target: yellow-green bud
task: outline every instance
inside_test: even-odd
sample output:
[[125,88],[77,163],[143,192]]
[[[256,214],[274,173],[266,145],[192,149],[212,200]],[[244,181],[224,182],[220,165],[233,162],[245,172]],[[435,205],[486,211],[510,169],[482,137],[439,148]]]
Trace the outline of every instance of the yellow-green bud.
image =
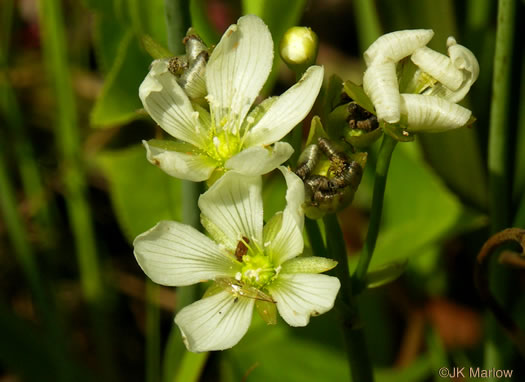
[[318,46],[318,37],[309,27],[292,27],[286,31],[281,41],[279,50],[282,59],[290,68],[296,72],[301,73],[306,70],[309,66],[314,64],[317,58]]

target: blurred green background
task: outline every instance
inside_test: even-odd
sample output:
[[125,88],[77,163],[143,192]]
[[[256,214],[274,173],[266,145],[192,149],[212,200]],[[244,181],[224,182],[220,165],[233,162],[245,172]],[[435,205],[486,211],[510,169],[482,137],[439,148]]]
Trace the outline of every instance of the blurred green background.
[[[429,47],[444,52],[449,34],[474,52],[480,63],[480,77],[463,104],[472,109],[477,121],[473,127],[437,135],[422,135],[413,143],[400,143],[393,157],[385,197],[383,223],[371,267],[376,269],[389,262],[409,260],[405,274],[393,283],[365,292],[360,299],[364,326],[377,381],[437,381],[439,367],[494,367],[514,370],[515,381],[525,379],[525,366],[510,342],[482,305],[471,280],[476,254],[491,234],[509,226],[525,227],[525,67],[522,41],[525,1],[380,0],[207,0],[66,0],[2,0],[0,7],[0,381],[288,381],[345,381],[350,379],[339,328],[333,312],[313,319],[307,328],[291,328],[282,322],[270,328],[257,318],[243,340],[234,349],[210,354],[188,354],[173,323],[174,312],[202,293],[192,288],[169,289],[148,282],[134,259],[131,243],[134,237],[164,218],[198,224],[194,200],[200,190],[197,186],[171,178],[147,162],[141,140],[164,136],[142,109],[137,90],[152,60],[144,48],[145,35],[176,54],[182,53],[181,39],[191,24],[208,44],[216,44],[222,32],[242,14],[257,14],[269,25],[276,47],[288,26],[309,25],[320,37],[319,61],[327,72],[360,83],[364,67],[362,53],[379,35],[399,29],[432,28],[436,33]],[[352,264],[366,234],[376,148],[371,149],[365,175],[353,205],[339,215]],[[492,289],[517,323],[525,327],[524,272],[494,262],[491,267]],[[267,217],[283,208],[285,188],[280,176],[266,175],[264,194]],[[294,73],[285,67],[276,54],[274,69],[264,94],[280,94],[294,82]]]

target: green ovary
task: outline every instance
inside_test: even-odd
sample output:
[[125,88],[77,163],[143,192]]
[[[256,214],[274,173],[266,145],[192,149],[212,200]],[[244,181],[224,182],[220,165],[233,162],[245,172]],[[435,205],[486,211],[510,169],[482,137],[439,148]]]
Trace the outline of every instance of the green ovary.
[[206,151],[209,156],[214,159],[223,164],[230,158],[236,154],[241,151],[242,146],[241,141],[238,136],[234,135],[227,131],[223,131],[217,134],[213,134],[210,138],[210,143]]
[[241,271],[241,280],[248,285],[261,289],[272,281],[276,273],[273,263],[270,261],[269,257],[263,254],[258,254],[254,255],[245,255],[243,258],[243,267]]

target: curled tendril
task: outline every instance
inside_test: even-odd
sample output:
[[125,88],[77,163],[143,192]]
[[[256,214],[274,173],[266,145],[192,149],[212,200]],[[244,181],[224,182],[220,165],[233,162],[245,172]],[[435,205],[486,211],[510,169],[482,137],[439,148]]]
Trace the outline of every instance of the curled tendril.
[[[489,287],[488,272],[488,267],[490,256],[495,253],[498,247],[505,243],[512,242],[516,242],[521,245],[522,250],[521,259],[525,254],[525,230],[518,228],[508,228],[490,237],[485,243],[478,254],[474,272],[474,279],[476,288],[480,296],[485,304],[503,327],[520,352],[522,357],[525,358],[525,333],[499,303],[491,292]],[[512,266],[515,262],[504,261],[507,264]],[[508,253],[504,252],[507,258]]]

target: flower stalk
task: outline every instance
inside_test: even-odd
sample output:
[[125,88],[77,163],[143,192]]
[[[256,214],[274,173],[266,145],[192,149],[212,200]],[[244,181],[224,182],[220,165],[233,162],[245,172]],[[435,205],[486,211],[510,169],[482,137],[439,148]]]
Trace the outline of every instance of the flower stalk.
[[350,370],[353,381],[368,382],[373,382],[373,369],[369,358],[364,335],[363,328],[360,322],[360,317],[356,298],[352,292],[352,285],[350,277],[345,242],[336,214],[327,214],[323,219],[325,226],[325,231],[327,238],[327,254],[339,263],[335,270],[337,276],[341,282],[341,289],[336,301],[336,310],[344,336]]
[[373,193],[371,215],[366,239],[364,247],[359,259],[357,267],[353,275],[353,294],[359,294],[365,287],[365,280],[367,271],[370,264],[375,247],[379,231],[381,219],[384,196],[388,171],[391,158],[396,145],[397,141],[385,133],[383,139],[379,152],[376,168]]

